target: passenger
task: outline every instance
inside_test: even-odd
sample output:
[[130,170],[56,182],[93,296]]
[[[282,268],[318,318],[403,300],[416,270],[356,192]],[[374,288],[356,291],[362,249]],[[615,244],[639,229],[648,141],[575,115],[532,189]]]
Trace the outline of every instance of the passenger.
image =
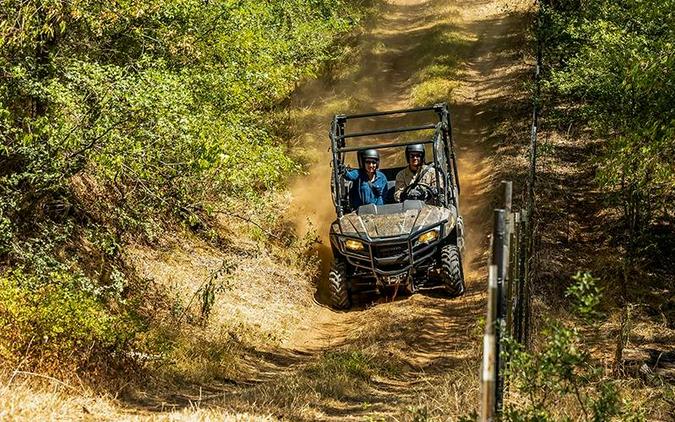
[[345,179],[353,182],[349,193],[351,205],[355,208],[368,204],[383,205],[387,192],[387,180],[385,175],[378,170],[380,159],[379,151],[372,149],[367,150],[359,151],[358,155],[359,169],[347,169],[344,174]]
[[423,144],[413,144],[406,147],[405,151],[406,159],[408,166],[396,174],[396,179],[394,195],[394,201],[401,202],[407,199],[414,199],[427,200],[432,199],[427,197],[428,193],[422,187],[413,187],[408,193],[407,197],[403,198],[403,194],[407,187],[412,184],[422,184],[434,189],[436,188],[436,172],[432,166],[425,164],[425,149]]

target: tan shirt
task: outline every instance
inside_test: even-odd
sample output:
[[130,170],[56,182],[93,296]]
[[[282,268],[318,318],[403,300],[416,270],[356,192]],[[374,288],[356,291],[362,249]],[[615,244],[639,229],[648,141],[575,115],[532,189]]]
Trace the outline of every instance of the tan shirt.
[[423,165],[419,168],[417,173],[413,173],[410,169],[410,167],[407,167],[402,170],[396,175],[396,179],[394,197],[394,201],[401,202],[401,195],[407,186],[415,179],[416,175],[423,171],[426,171],[419,183],[423,183],[432,187],[436,187],[436,172],[432,167],[427,171],[425,170],[431,166]]

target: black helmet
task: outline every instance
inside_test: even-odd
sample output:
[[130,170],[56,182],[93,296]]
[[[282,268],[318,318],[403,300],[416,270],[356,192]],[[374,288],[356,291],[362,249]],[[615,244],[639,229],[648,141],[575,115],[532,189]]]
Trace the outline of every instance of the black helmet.
[[421,155],[422,161],[424,164],[425,158],[425,149],[423,144],[414,144],[406,146],[405,153],[406,159],[407,160],[405,161],[410,162],[410,154],[414,152],[422,154]]
[[365,160],[368,159],[376,160],[379,164],[380,159],[380,155],[378,151],[374,149],[366,149],[368,150],[363,150],[358,152],[358,159],[359,167],[363,169],[365,169]]

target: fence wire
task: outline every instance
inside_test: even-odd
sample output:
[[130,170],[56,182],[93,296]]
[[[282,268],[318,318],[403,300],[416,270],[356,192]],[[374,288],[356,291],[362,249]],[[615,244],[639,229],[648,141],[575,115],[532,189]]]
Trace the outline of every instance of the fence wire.
[[504,396],[508,381],[504,378],[508,363],[502,352],[505,338],[511,338],[528,349],[531,341],[531,293],[533,274],[533,259],[535,231],[534,216],[536,207],[535,200],[535,188],[540,107],[542,56],[543,46],[542,27],[543,23],[541,4],[537,1],[538,10],[536,24],[536,59],[532,116],[529,144],[529,171],[527,177],[524,209],[514,212],[512,208],[513,186],[511,181],[502,181],[500,208],[494,210],[488,276],[488,305],[483,346],[483,359],[481,373],[481,403],[479,421],[498,421],[502,411]]

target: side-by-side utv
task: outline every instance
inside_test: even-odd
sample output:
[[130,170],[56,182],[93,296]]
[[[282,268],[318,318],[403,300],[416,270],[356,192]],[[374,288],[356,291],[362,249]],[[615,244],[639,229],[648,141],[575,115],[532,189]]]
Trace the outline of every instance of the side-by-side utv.
[[[447,104],[438,104],[431,107],[351,115],[335,115],[331,126],[330,135],[332,158],[332,175],[331,180],[333,200],[337,216],[330,229],[330,240],[334,259],[329,275],[329,289],[331,305],[339,310],[351,307],[352,293],[365,290],[381,291],[403,287],[411,293],[423,288],[443,286],[450,296],[460,296],[464,291],[462,260],[464,233],[462,220],[459,210],[459,197],[460,191],[456,158],[451,135],[451,126]],[[421,144],[432,154],[426,154],[427,171],[435,172],[435,187],[413,180],[400,197],[401,202],[394,201],[395,177],[405,166],[379,169],[388,178],[389,189],[383,205],[366,204],[356,207],[351,204],[349,194],[351,182],[344,178],[346,153],[370,150],[398,149],[401,153],[406,146]],[[357,119],[369,123],[384,117],[391,121],[397,116],[404,117],[413,113],[424,113],[434,120],[427,124],[347,133],[349,123]],[[417,132],[429,134],[433,130],[431,138],[373,143],[373,139],[404,132]],[[422,198],[416,193],[415,199],[407,199],[413,189],[424,194]]]

